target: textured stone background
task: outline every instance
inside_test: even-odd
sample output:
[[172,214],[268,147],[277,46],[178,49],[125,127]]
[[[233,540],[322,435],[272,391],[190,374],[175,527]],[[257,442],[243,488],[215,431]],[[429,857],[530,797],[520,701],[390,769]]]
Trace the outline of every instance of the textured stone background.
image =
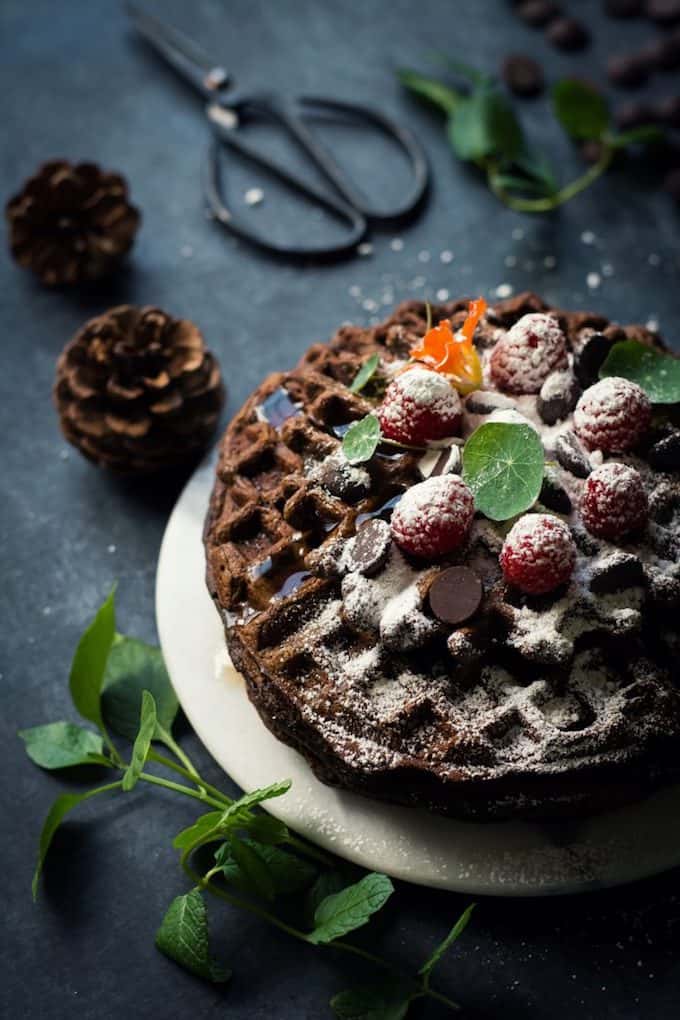
[[[605,21],[594,2],[564,5],[586,16],[597,38],[578,58],[554,53],[535,32],[514,21],[503,0],[343,0],[168,1],[157,7],[207,44],[235,73],[242,87],[308,90],[380,103],[416,128],[431,156],[435,184],[426,214],[411,228],[375,234],[373,255],[321,267],[278,264],[235,243],[204,217],[198,179],[207,135],[197,102],[130,36],[120,5],[108,0],[2,0],[0,7],[0,91],[3,96],[2,195],[8,197],[41,160],[57,156],[93,159],[126,173],[145,220],[129,268],[114,281],[88,293],[48,293],[2,256],[2,517],[2,814],[5,930],[0,1005],[2,1014],[36,1018],[132,1016],[319,1017],[347,977],[345,961],[289,943],[254,920],[213,911],[216,950],[237,972],[231,987],[218,991],[188,977],[154,951],[153,935],[167,902],[184,887],[168,838],[193,817],[190,807],[143,792],[83,808],[56,839],[39,905],[30,903],[29,880],[40,821],[63,782],[30,766],[14,733],[20,727],[71,715],[65,681],[74,643],[114,578],[118,578],[120,629],[154,640],[153,591],[157,552],[167,516],[181,485],[125,484],[98,472],[62,443],[49,399],[56,353],[85,318],[119,302],[155,303],[198,322],[219,355],[230,385],[228,415],[267,371],[292,364],[310,342],[327,337],[342,320],[367,321],[389,302],[415,294],[494,292],[497,286],[532,287],[558,303],[595,307],[623,321],[657,320],[673,342],[678,308],[677,214],[640,164],[621,169],[554,218],[523,218],[502,208],[448,152],[437,118],[400,93],[391,69],[404,63],[425,66],[428,52],[441,47],[492,71],[508,50],[536,50],[551,78],[570,72],[602,80],[603,55],[611,48],[632,48],[652,25]],[[668,1018],[678,1007],[679,876],[678,872],[628,888],[556,901],[483,901],[468,932],[440,972],[442,988],[489,1018]],[[402,886],[373,936],[396,959],[417,961],[426,954],[465,904],[462,898]],[[541,100],[519,106],[531,133],[552,146],[564,174],[578,167]],[[354,149],[358,164],[369,165],[378,194],[393,182],[393,159]],[[183,737],[210,778],[224,781],[191,734]],[[253,215],[265,223],[275,202],[271,192]],[[652,89],[677,90],[677,74],[656,79]],[[255,180],[248,170],[234,179],[237,197]],[[586,281],[592,272],[601,279],[595,290]],[[440,252],[453,251],[453,262],[441,262]]]

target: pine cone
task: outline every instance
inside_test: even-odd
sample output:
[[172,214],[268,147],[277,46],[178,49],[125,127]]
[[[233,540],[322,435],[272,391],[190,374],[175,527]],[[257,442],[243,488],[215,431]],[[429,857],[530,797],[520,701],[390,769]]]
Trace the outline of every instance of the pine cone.
[[6,214],[10,230],[10,248],[13,256],[20,265],[30,269],[47,285],[75,284],[108,275],[131,247],[141,218],[138,210],[129,203],[126,180],[117,173],[103,171],[93,163],[70,164],[62,159],[46,163],[25,184],[22,191],[7,203]]
[[87,322],[66,346],[57,363],[54,397],[64,436],[88,458],[121,473],[148,473],[195,458],[205,448],[215,430],[225,395],[218,364],[206,346],[198,328],[189,321],[174,319],[159,309],[119,306]]

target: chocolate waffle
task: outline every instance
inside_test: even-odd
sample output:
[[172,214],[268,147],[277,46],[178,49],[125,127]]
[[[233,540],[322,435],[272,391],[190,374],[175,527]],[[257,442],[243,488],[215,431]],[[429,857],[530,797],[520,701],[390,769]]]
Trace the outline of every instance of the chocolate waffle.
[[[311,346],[294,371],[271,374],[246,402],[225,432],[205,529],[208,588],[223,620],[230,654],[264,723],[280,739],[304,754],[320,780],[373,797],[467,818],[558,816],[599,810],[629,801],[678,776],[680,717],[678,608],[680,601],[680,422],[654,420],[642,447],[614,458],[638,469],[649,499],[650,519],[643,532],[613,544],[587,533],[575,509],[588,476],[603,454],[588,454],[574,434],[572,409],[580,390],[593,384],[606,353],[616,340],[631,338],[660,349],[662,341],[642,326],[618,326],[595,314],[550,309],[567,337],[568,369],[537,394],[516,396],[494,391],[485,375],[484,388],[464,398],[462,437],[489,419],[526,421],[539,432],[546,452],[546,474],[537,509],[554,513],[569,525],[579,553],[570,584],[548,595],[525,596],[504,582],[498,556],[511,522],[499,524],[476,514],[466,546],[435,564],[412,560],[389,537],[390,514],[406,490],[434,473],[460,471],[460,440],[423,451],[383,445],[367,463],[349,465],[340,446],[348,426],[378,406],[386,381],[426,330],[426,305],[408,301],[375,328],[342,327],[330,343]],[[523,315],[548,309],[536,295],[525,294],[490,307],[476,329],[475,344],[485,362],[498,340]],[[479,590],[457,588],[477,610],[455,623],[457,610],[440,583],[437,597],[447,608],[435,616],[434,579],[449,565],[471,573]],[[348,389],[363,361],[375,352],[380,356],[380,369],[360,395]],[[455,329],[463,323],[467,301],[433,307],[433,319],[450,318]]]

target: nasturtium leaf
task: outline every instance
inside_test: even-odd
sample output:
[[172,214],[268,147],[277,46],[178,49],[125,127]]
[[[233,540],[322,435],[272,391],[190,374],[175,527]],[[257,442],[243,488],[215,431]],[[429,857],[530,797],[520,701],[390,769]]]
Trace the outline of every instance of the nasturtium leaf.
[[421,968],[419,972],[420,976],[429,981],[430,974],[442,957],[454,942],[456,941],[466,928],[475,905],[471,904],[461,915],[449,933],[435,949],[429,958]]
[[46,857],[55,834],[65,816],[75,807],[94,796],[104,792],[108,792],[121,787],[121,780],[117,782],[78,793],[60,795],[53,803],[44,821],[39,840],[38,858],[32,881],[32,891],[34,900],[37,895],[38,885]]
[[[129,740],[134,740],[138,730],[143,690],[149,691],[154,698],[158,724],[169,733],[178,711],[178,701],[170,682],[160,649],[133,638],[118,635],[108,657],[102,691],[102,711],[105,720],[116,733]],[[160,739],[157,732],[153,739]]]
[[463,478],[473,493],[476,509],[492,520],[501,521],[509,519],[531,507],[538,497],[542,484],[544,469],[544,452],[540,437],[530,425],[499,422],[487,422],[474,431],[466,443],[463,452]]
[[370,873],[358,882],[334,894],[327,896],[318,906],[315,913],[315,928],[306,938],[315,945],[328,943],[367,923],[371,916],[383,906],[393,891],[393,884],[387,876],[377,873]]
[[213,832],[216,840],[220,838],[220,823],[223,817],[223,810],[215,810],[202,815],[191,825],[180,831],[174,838],[172,844],[174,848],[185,851],[200,843]]
[[370,414],[365,417],[353,423],[346,432],[342,443],[342,447],[346,460],[351,464],[358,464],[369,460],[374,454],[381,439],[381,428],[377,418],[374,414]]
[[27,754],[34,763],[45,769],[58,769],[82,765],[103,764],[111,764],[103,755],[103,741],[99,734],[73,723],[61,721],[19,731],[18,735],[24,741]]
[[[301,891],[309,887],[316,877],[316,869],[311,863],[296,855],[276,847],[245,838],[241,842],[255,854],[265,866],[271,879],[274,893],[279,896]],[[226,880],[237,887],[247,891],[254,891],[252,883],[246,870],[242,867],[232,851],[232,841],[228,840],[219,847],[215,854],[216,864],[221,867]]]
[[69,682],[72,701],[80,715],[102,729],[103,723],[101,704],[101,690],[108,657],[115,637],[115,586],[80,639],[72,663]]
[[564,129],[572,138],[580,140],[598,140],[606,133],[609,123],[609,114],[606,101],[600,92],[583,82],[569,79],[565,79],[555,84],[552,91],[553,108],[556,116]]
[[452,147],[460,159],[467,161],[476,161],[495,154],[511,161],[522,147],[523,142],[521,128],[509,103],[498,91],[483,86],[476,89],[460,103],[449,123],[448,133]]
[[195,975],[209,981],[218,983],[227,981],[231,975],[229,971],[217,964],[210,956],[207,910],[199,889],[194,889],[175,898],[168,909],[156,935],[156,945],[164,954]]
[[146,689],[142,694],[142,698],[139,729],[133,746],[130,764],[124,774],[122,782],[122,789],[128,793],[136,785],[143,770],[156,729],[157,721],[155,703],[153,697]]
[[350,386],[350,391],[357,394],[371,379],[378,367],[380,359],[378,354],[374,354],[367,359],[362,365]]
[[428,77],[409,69],[400,69],[397,73],[399,81],[412,93],[432,103],[448,114],[452,113],[462,100],[461,94],[438,80]]
[[403,1020],[407,1015],[410,1003],[418,996],[418,988],[395,979],[378,985],[361,987],[346,990],[334,996],[330,1003],[335,1016],[340,1020]]
[[234,835],[229,840],[231,854],[246,887],[262,898],[268,901],[273,901],[276,895],[276,885],[266,862],[253,846]]
[[635,340],[627,340],[614,344],[600,370],[600,378],[615,376],[622,377],[638,384],[646,393],[653,403],[664,404],[680,403],[680,359],[657,351]]

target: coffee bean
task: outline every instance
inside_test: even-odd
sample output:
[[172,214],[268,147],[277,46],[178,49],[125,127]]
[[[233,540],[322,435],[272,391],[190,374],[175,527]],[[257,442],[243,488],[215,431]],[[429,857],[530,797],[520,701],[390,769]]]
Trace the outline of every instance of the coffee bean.
[[646,45],[640,52],[640,57],[646,62],[648,67],[654,70],[668,71],[677,69],[680,65],[680,36],[675,33],[658,37]]
[[650,18],[662,24],[672,24],[680,19],[680,0],[646,0],[644,10],[645,14]]
[[516,9],[517,15],[528,24],[534,27],[542,27],[561,13],[560,9],[556,3],[549,2],[549,0],[524,0]]
[[680,127],[680,96],[667,96],[657,101],[653,107],[655,121],[664,125],[675,128]]
[[605,0],[604,8],[606,14],[611,17],[620,18],[634,17],[640,14],[642,10],[642,0]]
[[620,130],[625,131],[641,126],[654,123],[654,113],[650,104],[638,101],[632,101],[620,105],[616,110],[614,115],[615,123]]
[[572,503],[568,494],[561,484],[554,468],[546,466],[542,487],[539,496],[539,501],[546,507],[558,513],[567,514],[572,510]]
[[565,17],[556,19],[549,24],[546,30],[546,36],[549,42],[559,49],[570,51],[582,49],[589,43],[589,33],[581,22],[572,18]]
[[576,379],[569,369],[551,373],[546,379],[541,388],[537,401],[537,410],[543,421],[549,425],[553,425],[558,421],[563,420],[574,408],[581,391]]
[[479,607],[482,597],[482,586],[480,578],[466,566],[454,566],[439,572],[429,588],[429,601],[432,612],[442,622],[452,625],[460,624],[471,617]]
[[503,64],[502,73],[503,79],[510,90],[516,95],[526,97],[535,96],[543,92],[545,85],[544,75],[541,65],[531,57],[517,54],[508,56]]
[[676,202],[680,203],[680,167],[669,171],[664,178],[663,183],[663,188]]
[[573,432],[567,431],[558,436],[555,445],[555,455],[561,466],[577,477],[586,478],[590,475],[592,469],[587,455],[579,440]]
[[610,81],[615,85],[627,87],[638,87],[644,83],[648,75],[648,67],[643,57],[635,54],[614,54],[607,59],[607,74]]
[[349,557],[351,569],[356,570],[365,576],[372,576],[378,573],[386,563],[391,545],[391,537],[389,523],[377,518],[370,520],[359,529],[353,543]]

